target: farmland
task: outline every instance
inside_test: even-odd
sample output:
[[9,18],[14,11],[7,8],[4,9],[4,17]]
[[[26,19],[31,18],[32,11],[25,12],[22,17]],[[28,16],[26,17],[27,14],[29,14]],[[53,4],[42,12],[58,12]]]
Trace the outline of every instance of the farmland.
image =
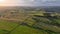
[[38,9],[40,10],[34,9],[36,10],[32,9],[31,10],[27,9],[29,10],[22,8],[13,8],[15,9],[11,9],[5,10],[7,9],[3,10],[5,11],[1,10],[0,11],[3,11],[1,12],[0,13],[0,34],[60,34],[60,14],[56,12],[48,12]]

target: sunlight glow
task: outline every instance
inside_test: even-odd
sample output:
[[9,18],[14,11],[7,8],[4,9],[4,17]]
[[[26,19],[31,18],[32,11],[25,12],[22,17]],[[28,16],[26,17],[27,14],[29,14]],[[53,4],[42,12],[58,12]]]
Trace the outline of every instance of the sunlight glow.
[[2,3],[6,0],[0,0],[0,3]]

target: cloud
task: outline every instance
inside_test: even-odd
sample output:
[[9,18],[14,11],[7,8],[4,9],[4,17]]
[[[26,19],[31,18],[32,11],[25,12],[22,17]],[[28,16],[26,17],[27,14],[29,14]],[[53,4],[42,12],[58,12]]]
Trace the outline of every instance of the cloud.
[[6,0],[8,1],[2,4],[7,5],[13,5],[16,6],[14,5],[21,6],[51,6],[49,5],[54,6],[60,6],[60,0]]
[[24,1],[24,5],[28,5],[39,6],[50,6],[48,5],[55,6],[59,6],[60,4],[60,0],[22,0]]

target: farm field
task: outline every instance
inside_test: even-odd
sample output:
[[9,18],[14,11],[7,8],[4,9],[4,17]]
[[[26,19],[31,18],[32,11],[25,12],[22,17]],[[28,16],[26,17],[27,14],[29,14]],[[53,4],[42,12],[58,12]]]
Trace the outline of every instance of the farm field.
[[[34,28],[31,28],[27,26],[19,25],[17,22],[12,22],[12,21],[10,22],[10,21],[0,20],[0,34],[7,34],[8,33],[8,34],[40,34],[41,33],[41,34],[45,34],[43,33],[44,31],[41,30],[35,29]],[[16,27],[16,29],[13,30],[12,29]],[[8,32],[11,31],[10,33]],[[19,26],[18,26],[19,25]],[[17,27],[16,26],[17,26]],[[11,31],[12,30],[12,31]]]
[[60,34],[60,14],[56,12],[48,12],[41,10],[32,10],[28,9],[30,10],[24,9],[20,9],[22,8],[18,9],[13,9],[5,10],[1,12],[0,13],[0,34]]

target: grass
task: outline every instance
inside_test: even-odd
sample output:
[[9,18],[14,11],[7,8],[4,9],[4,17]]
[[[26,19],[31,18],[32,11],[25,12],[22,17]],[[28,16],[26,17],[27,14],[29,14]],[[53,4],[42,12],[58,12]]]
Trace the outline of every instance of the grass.
[[23,25],[20,26],[17,28],[12,32],[10,33],[13,34],[42,34],[47,33],[41,30],[36,29],[25,26],[21,26]]
[[10,31],[13,27],[17,26],[17,23],[15,22],[3,20],[0,20],[0,32],[1,34],[4,33],[3,30],[7,30]]
[[[42,14],[44,12],[40,13],[40,12],[36,12],[36,13],[32,14],[33,17],[28,18],[24,22],[26,22],[29,26],[26,26],[26,25],[20,25],[18,24],[18,22],[15,21],[3,20],[2,19],[0,20],[0,34],[7,34],[8,32],[9,34],[55,34],[55,33],[53,33],[53,32],[49,33],[50,31],[49,30],[54,31],[54,32],[59,32],[60,31],[60,27],[57,27],[57,26],[51,24],[52,21],[56,21],[58,24],[60,24],[60,19],[55,19],[55,18],[51,20],[52,19],[46,18],[46,17],[35,17],[35,16],[33,16],[34,15],[36,14],[37,15],[43,16],[43,14]],[[43,30],[40,29],[36,29],[37,27],[42,28]],[[16,18],[18,18],[19,19],[21,16],[19,16],[19,13],[18,16]],[[14,30],[11,29],[15,28]],[[36,19],[33,19],[33,18],[36,18]],[[48,33],[47,30],[49,31]],[[13,18],[15,17],[13,16]],[[20,21],[19,23],[21,23]],[[26,16],[26,15],[23,15]],[[31,27],[28,27],[31,26]],[[53,22],[55,24],[55,23]],[[33,27],[33,26],[35,26]],[[15,14],[14,14],[15,15]],[[22,16],[23,17],[23,16]],[[19,17],[19,18],[18,17]],[[19,25],[19,26],[18,26]],[[16,26],[17,26],[17,27]],[[15,28],[16,27],[16,28]],[[35,28],[36,27],[36,28]],[[12,31],[11,30],[12,30]],[[45,31],[46,30],[46,31]],[[10,32],[10,33],[9,33]]]
[[[48,32],[45,32],[45,31],[32,28],[31,28],[27,26],[20,25],[19,27],[18,27],[9,34],[43,34]],[[0,34],[5,34],[6,32],[6,31],[3,30],[7,30],[7,33],[9,31],[10,31],[19,24],[16,23],[18,22],[8,21],[4,20],[0,20]]]

